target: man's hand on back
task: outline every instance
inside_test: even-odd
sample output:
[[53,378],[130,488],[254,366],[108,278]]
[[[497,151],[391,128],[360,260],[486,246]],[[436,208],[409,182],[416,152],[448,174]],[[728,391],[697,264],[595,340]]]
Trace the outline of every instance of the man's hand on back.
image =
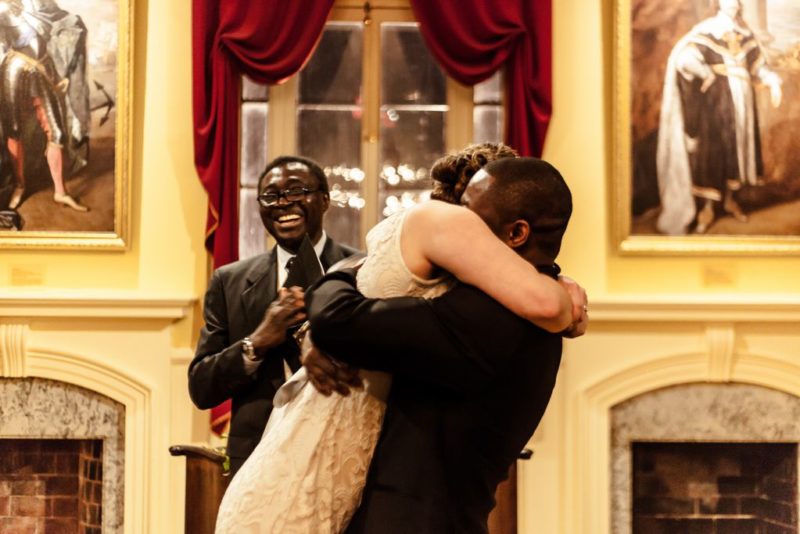
[[348,365],[335,360],[326,355],[314,345],[310,335],[306,335],[303,342],[301,352],[301,362],[305,368],[310,381],[317,391],[328,397],[334,391],[344,396],[349,395],[351,388],[363,389],[363,384],[358,374],[358,370]]

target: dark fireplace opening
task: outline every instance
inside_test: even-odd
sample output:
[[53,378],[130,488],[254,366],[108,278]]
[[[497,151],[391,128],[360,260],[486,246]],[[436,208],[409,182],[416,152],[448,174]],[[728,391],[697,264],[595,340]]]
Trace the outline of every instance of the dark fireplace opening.
[[633,534],[798,534],[798,447],[796,443],[709,443],[687,442],[633,442]]
[[103,468],[102,463],[103,441],[99,439],[0,439],[0,532],[84,534],[100,534],[102,526],[102,492]]

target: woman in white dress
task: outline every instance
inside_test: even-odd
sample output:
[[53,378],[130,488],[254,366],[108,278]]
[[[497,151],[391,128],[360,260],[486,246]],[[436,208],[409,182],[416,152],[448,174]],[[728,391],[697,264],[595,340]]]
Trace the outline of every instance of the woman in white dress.
[[[339,533],[344,531],[360,501],[372,455],[380,433],[391,377],[387,373],[360,371],[365,388],[353,390],[349,396],[323,396],[310,385],[302,368],[276,394],[273,411],[261,441],[232,481],[220,506],[216,527],[216,534],[276,534]],[[367,297],[380,298],[403,296],[434,297],[448,291],[456,277],[483,290],[518,315],[551,332],[563,331],[579,314],[562,285],[540,273],[499,240],[475,213],[457,205],[471,177],[486,163],[502,157],[515,157],[514,151],[503,144],[474,145],[437,161],[431,172],[435,185],[431,200],[397,214],[376,225],[367,236],[368,258],[358,272],[358,287]]]

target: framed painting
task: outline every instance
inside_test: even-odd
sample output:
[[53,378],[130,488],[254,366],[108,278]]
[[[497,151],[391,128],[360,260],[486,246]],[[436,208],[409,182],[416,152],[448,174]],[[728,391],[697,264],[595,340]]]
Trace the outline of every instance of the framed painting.
[[79,248],[124,249],[129,245],[130,191],[132,0],[0,0],[0,248]]
[[800,3],[795,0],[614,0],[615,14],[614,63],[614,138],[612,227],[621,252],[640,253],[800,253]]

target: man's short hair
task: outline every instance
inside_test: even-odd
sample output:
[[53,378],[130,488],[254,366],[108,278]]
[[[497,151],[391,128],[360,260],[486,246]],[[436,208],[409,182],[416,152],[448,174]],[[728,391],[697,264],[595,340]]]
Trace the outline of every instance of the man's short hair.
[[329,193],[329,187],[326,175],[320,165],[312,159],[300,156],[279,156],[268,163],[266,167],[259,177],[258,182],[258,190],[261,191],[263,180],[273,168],[286,165],[290,163],[299,163],[305,165],[309,170],[312,175],[316,177],[319,189],[325,193]]
[[557,169],[547,162],[537,158],[524,157],[499,159],[488,164],[483,170],[496,179],[493,200],[504,224],[520,219],[527,221],[531,228],[533,243],[541,252],[554,260],[559,253],[562,239],[567,227],[572,211],[572,199],[570,189]]

